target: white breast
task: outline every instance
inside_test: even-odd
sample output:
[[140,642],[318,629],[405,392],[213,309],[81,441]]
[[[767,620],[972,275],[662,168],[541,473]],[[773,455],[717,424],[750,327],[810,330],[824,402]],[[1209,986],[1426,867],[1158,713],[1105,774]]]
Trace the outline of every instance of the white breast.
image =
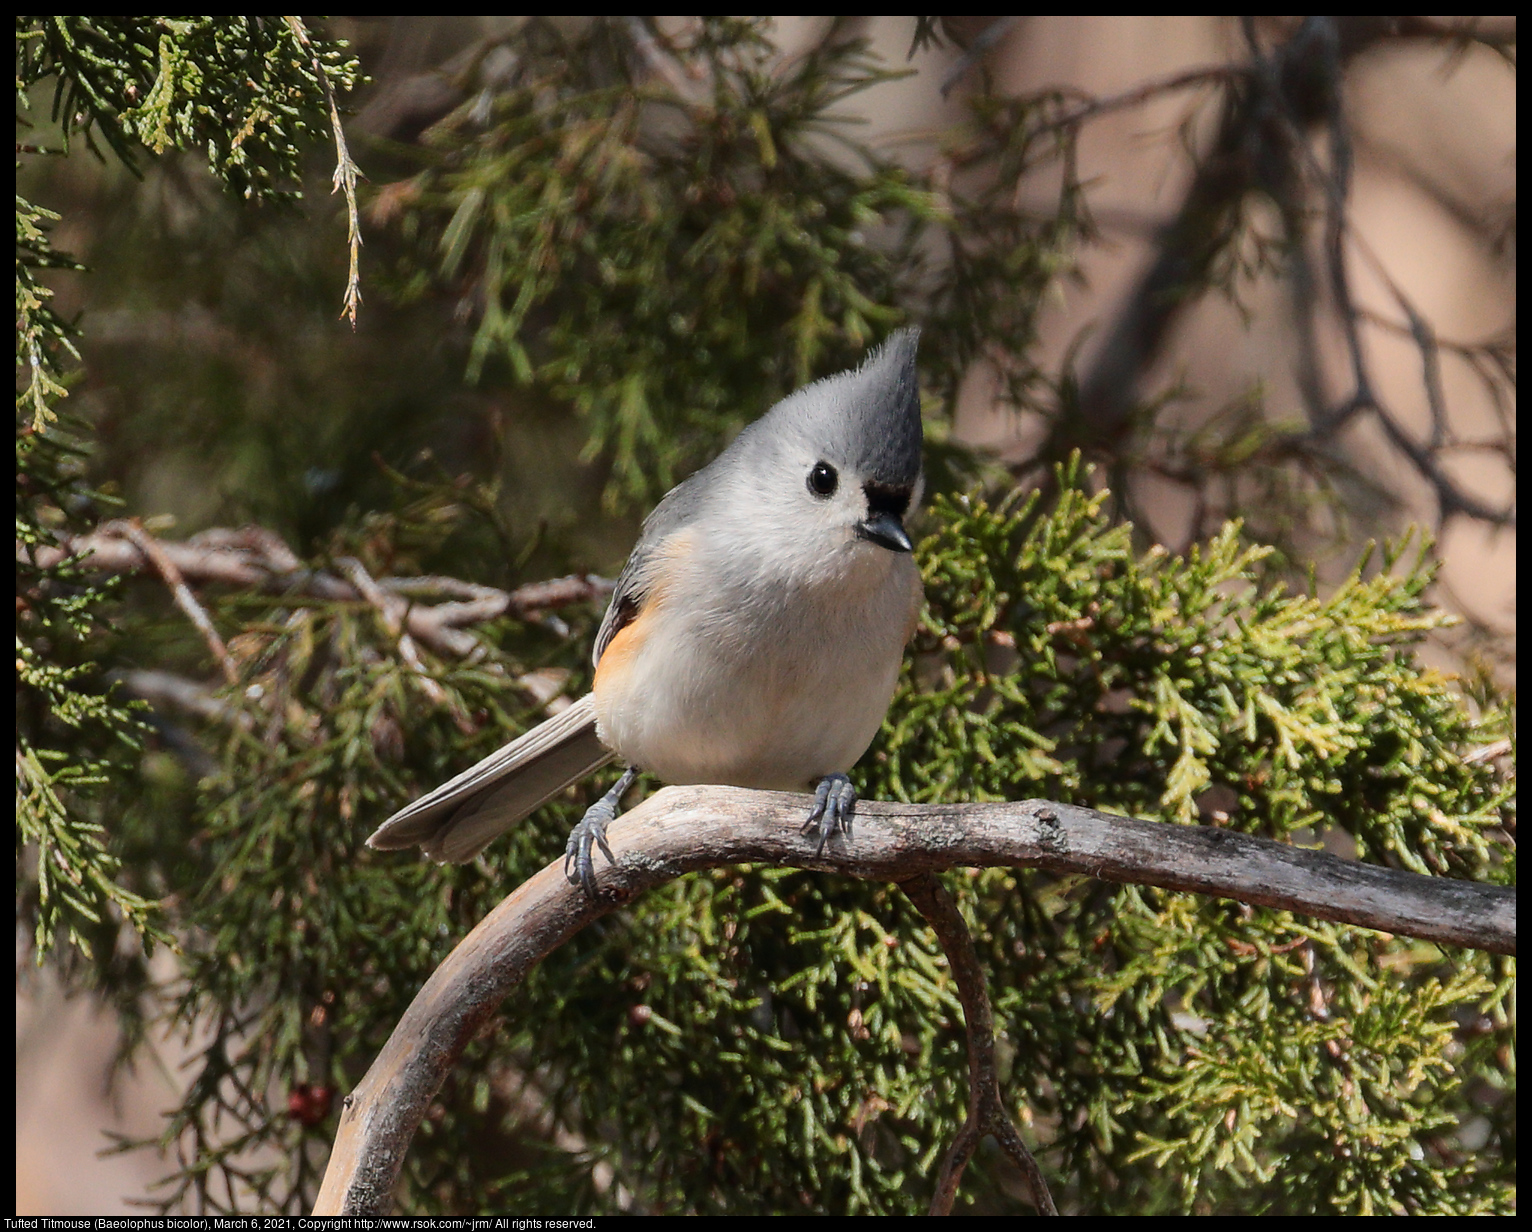
[[896,684],[905,644],[918,618],[923,592],[912,558],[846,534],[828,545],[774,537],[777,552],[719,553],[715,544],[698,542],[676,562],[651,611],[640,614],[645,633],[619,670],[602,670],[594,695],[599,735],[620,757],[672,784],[710,783],[800,791],[828,773],[847,771],[867,748],[885,715]]

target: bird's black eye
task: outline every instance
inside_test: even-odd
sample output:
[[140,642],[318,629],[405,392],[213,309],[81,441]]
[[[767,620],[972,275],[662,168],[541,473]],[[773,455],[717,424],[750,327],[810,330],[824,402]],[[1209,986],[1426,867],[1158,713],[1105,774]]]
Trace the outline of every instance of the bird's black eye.
[[811,470],[807,479],[807,487],[816,497],[827,498],[835,493],[838,485],[838,474],[834,467],[820,460]]

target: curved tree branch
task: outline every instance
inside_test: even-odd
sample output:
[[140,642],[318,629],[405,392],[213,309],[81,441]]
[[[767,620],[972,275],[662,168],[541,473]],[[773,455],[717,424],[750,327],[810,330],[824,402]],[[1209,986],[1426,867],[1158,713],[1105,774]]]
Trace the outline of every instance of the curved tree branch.
[[741,863],[768,863],[901,883],[933,871],[964,866],[1028,866],[1226,897],[1452,944],[1515,953],[1515,890],[1399,872],[1219,829],[1148,822],[1045,801],[954,805],[858,804],[853,839],[836,839],[821,855],[799,829],[806,804],[801,796],[721,787],[666,788],[620,819],[609,832],[615,862],[598,866],[599,901],[592,902],[566,882],[557,861],[518,887],[465,938],[426,983],[361,1083],[348,1095],[315,1214],[379,1214],[386,1211],[409,1143],[442,1082],[476,1032],[536,963],[583,927],[655,886],[699,868]]

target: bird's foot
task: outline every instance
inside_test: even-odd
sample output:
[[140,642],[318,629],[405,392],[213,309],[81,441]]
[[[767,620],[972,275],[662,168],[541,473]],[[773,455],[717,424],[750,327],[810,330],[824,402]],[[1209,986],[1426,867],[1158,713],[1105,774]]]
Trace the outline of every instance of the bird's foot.
[[581,886],[589,899],[596,900],[596,892],[593,851],[598,846],[612,864],[616,861],[606,839],[606,829],[618,814],[621,799],[639,773],[637,767],[629,767],[612,788],[588,809],[581,821],[571,831],[566,846],[564,873],[570,884]]
[[800,831],[807,835],[817,828],[820,836],[815,854],[821,853],[830,836],[838,832],[850,838],[853,811],[857,798],[856,790],[846,774],[834,773],[824,777],[817,786],[814,806]]

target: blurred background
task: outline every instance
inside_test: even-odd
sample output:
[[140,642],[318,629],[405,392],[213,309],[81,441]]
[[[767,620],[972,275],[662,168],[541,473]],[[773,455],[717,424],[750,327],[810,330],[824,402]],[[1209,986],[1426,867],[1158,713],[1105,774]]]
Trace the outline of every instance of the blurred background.
[[[306,557],[391,518],[381,566],[417,568],[506,588],[571,573],[616,574],[651,503],[784,392],[844,365],[897,323],[921,322],[936,486],[1032,483],[1069,450],[1082,448],[1140,539],[1180,553],[1235,515],[1278,551],[1273,568],[1334,584],[1354,568],[1366,543],[1418,525],[1435,537],[1441,571],[1431,599],[1463,619],[1428,651],[1436,665],[1514,685],[1515,83],[1510,19],[1461,22],[1140,17],[770,18],[757,28],[756,107],[704,123],[712,92],[697,19],[411,17],[331,18],[324,32],[351,44],[367,80],[342,102],[349,145],[361,168],[361,306],[354,326],[339,315],[349,273],[345,203],[328,192],[335,151],[316,141],[297,208],[233,200],[194,153],[144,161],[141,177],[77,144],[68,157],[21,161],[19,191],[60,214],[52,242],[88,268],[47,273],[60,315],[79,322],[80,366],[67,405],[86,427],[90,484],[167,539],[256,522]],[[120,1035],[113,1015],[34,970],[24,942],[17,957],[18,1214],[115,1213],[146,1191],[165,1166],[149,1152],[100,1158],[104,1130],[144,1137],[179,1096],[188,1041],[164,1039],[109,1082]],[[1240,75],[1266,73],[1294,100],[1288,114],[1253,114]],[[557,129],[529,102],[573,88]],[[729,228],[775,237],[722,258]],[[763,206],[742,191],[744,181],[773,185]],[[539,141],[565,143],[543,164],[529,154]],[[43,89],[29,121],[49,115]]]

